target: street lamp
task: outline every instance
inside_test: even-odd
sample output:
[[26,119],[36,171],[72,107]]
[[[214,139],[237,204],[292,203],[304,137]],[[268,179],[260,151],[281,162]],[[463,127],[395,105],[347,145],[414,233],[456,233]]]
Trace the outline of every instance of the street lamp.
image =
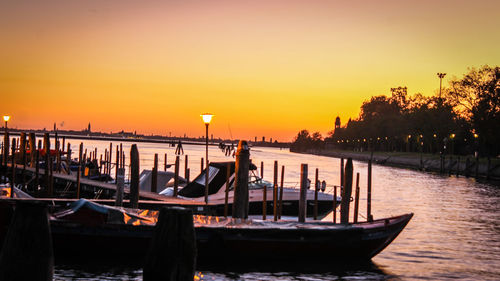
[[213,115],[209,113],[205,113],[200,115],[201,116],[206,127],[206,166],[205,185],[205,203],[208,204],[208,197],[209,181],[208,183],[209,177],[209,169],[208,150],[208,128],[212,118],[215,115]]
[[439,96],[440,101],[441,99],[441,95],[442,83],[442,79],[445,77],[446,73],[437,73],[438,78],[439,77],[440,81],[440,85]]
[[453,133],[450,135],[450,137],[452,141],[452,145],[451,154],[454,155],[454,139],[456,135]]
[[5,122],[5,130],[7,130],[7,124],[10,119],[10,116],[8,115],[4,115],[3,118]]

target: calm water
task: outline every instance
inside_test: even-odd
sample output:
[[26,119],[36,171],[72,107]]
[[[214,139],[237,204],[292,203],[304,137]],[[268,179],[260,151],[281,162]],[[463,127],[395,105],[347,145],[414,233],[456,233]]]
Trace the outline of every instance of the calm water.
[[[497,185],[477,182],[473,179],[443,176],[395,168],[373,165],[373,195],[372,212],[376,218],[412,212],[416,215],[396,240],[370,263],[362,265],[338,266],[326,261],[315,268],[305,268],[297,267],[293,270],[280,270],[279,266],[246,270],[229,268],[215,269],[202,269],[196,273],[200,280],[388,280],[413,280],[417,279],[438,280],[454,279],[473,280],[500,280],[500,189]],[[264,178],[272,182],[273,164],[274,160],[285,166],[285,181],[288,186],[298,186],[301,162],[309,164],[309,177],[313,180],[315,168],[319,168],[320,180],[326,180],[328,185],[339,184],[339,159],[326,157],[296,154],[280,149],[256,147],[251,149],[251,157],[257,166],[263,161],[265,165]],[[55,280],[142,280],[141,268],[80,266],[55,266]],[[142,169],[152,169],[154,153],[159,153],[160,167],[163,167],[163,154],[168,153],[168,163],[173,163],[175,149],[161,144],[138,143]],[[189,155],[189,166],[191,170],[191,179],[200,172],[200,159],[205,153],[205,147],[184,145],[184,152]],[[366,186],[367,164],[354,161],[354,173],[360,173],[361,196],[360,213],[364,216],[366,212]],[[98,154],[103,153],[105,148],[109,148],[109,142],[95,141],[84,141],[85,147],[91,149],[98,147]],[[210,161],[224,161],[232,158],[226,157],[217,147],[209,147]],[[130,143],[123,143],[128,162]],[[77,152],[79,142],[72,140],[72,150]],[[184,157],[181,157],[181,167],[184,167]],[[324,219],[331,220],[331,215]]]

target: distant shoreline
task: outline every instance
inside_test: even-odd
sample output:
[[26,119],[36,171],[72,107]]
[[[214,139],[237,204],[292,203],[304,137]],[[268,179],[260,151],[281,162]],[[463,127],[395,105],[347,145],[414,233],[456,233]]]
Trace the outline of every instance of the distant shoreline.
[[[315,149],[311,149],[302,153],[339,158],[351,158],[355,160],[367,162],[372,158],[372,163],[381,165],[404,168],[439,173],[440,171],[440,158],[438,154],[403,153],[391,152],[374,152],[373,155],[369,152],[361,152],[338,150],[328,150],[324,149],[320,150]],[[489,180],[500,180],[500,159],[490,159],[490,168],[488,166],[488,158],[480,158],[478,168],[478,177],[485,180],[489,168]],[[466,156],[452,155],[454,156],[445,155],[443,175],[457,175],[457,161],[459,158],[458,169],[459,167],[458,175],[466,176]],[[475,158],[469,156],[469,169],[468,176],[472,178],[475,177]]]

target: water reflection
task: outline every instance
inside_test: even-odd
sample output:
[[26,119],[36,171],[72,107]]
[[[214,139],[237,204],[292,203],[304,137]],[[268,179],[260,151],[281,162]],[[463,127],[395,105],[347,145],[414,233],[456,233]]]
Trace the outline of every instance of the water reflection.
[[[500,189],[497,183],[479,182],[471,178],[438,175],[417,171],[374,165],[373,174],[372,212],[375,218],[397,215],[412,212],[416,214],[405,229],[390,246],[373,259],[373,263],[367,267],[336,270],[328,263],[318,265],[320,271],[310,271],[305,267],[298,265],[288,270],[273,271],[260,268],[238,272],[233,268],[209,269],[200,269],[204,280],[314,280],[357,279],[402,279],[406,280],[419,279],[442,280],[451,279],[488,280],[497,280],[500,275],[500,206]],[[285,164],[285,182],[288,187],[298,186],[301,162],[309,164],[309,176],[313,179],[314,171],[318,167],[320,179],[326,181],[329,188],[340,183],[339,159],[326,157],[291,153],[285,150],[269,148],[251,148],[251,159],[260,168],[260,162],[264,161],[264,179],[273,181],[273,163],[276,159],[280,166]],[[138,143],[142,169],[152,169],[154,153],[158,153],[162,164],[164,153],[168,153],[168,163],[174,163],[174,149],[162,144]],[[360,185],[361,189],[360,208],[361,221],[366,215],[366,189],[367,167],[366,163],[354,161],[354,173],[360,173]],[[192,177],[200,172],[200,158],[205,156],[204,146],[195,146],[185,145],[184,150],[189,156],[189,165]],[[209,147],[210,161],[226,161],[233,158],[226,157],[217,147]],[[109,146],[109,142],[85,141],[85,146],[91,149],[97,146],[99,153]],[[140,272],[132,270],[125,273],[117,273],[118,279],[135,280]],[[61,281],[66,279],[65,268],[55,273]],[[125,154],[129,155],[130,144],[124,144]],[[77,151],[78,141],[73,141],[73,151]],[[83,275],[81,268],[71,269]],[[184,157],[181,157],[181,167],[184,167]],[[332,214],[323,219],[332,220]],[[103,278],[112,278],[104,273]]]

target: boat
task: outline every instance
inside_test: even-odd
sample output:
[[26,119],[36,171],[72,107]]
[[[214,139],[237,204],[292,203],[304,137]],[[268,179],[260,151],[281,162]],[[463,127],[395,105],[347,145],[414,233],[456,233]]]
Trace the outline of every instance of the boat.
[[[270,261],[282,263],[288,261],[298,261],[306,263],[317,261],[327,262],[340,260],[344,262],[352,260],[367,261],[379,253],[393,241],[413,217],[413,213],[366,222],[349,224],[335,224],[327,222],[310,222],[282,221],[276,222],[252,219],[244,220],[211,216],[193,215],[197,248],[197,260],[202,265],[227,265],[237,261],[246,264],[263,264]],[[106,206],[83,199],[75,202],[68,208],[52,213],[50,217],[50,224],[56,261],[75,258],[88,261],[97,259],[134,260],[139,263],[143,261],[156,225],[159,211],[131,209]]]
[[[224,211],[226,192],[226,181],[228,166],[230,171],[229,179],[228,200],[228,215],[232,214],[232,204],[234,195],[235,161],[229,161],[227,162],[213,162],[209,164],[208,202],[217,205],[216,210],[217,215],[224,215]],[[266,188],[266,215],[274,215],[274,202],[273,198],[274,192],[272,183],[264,180],[256,174],[257,168],[254,164],[250,164],[248,189],[249,193],[249,216],[263,215],[264,188]],[[204,202],[205,198],[205,186],[206,168],[192,181],[178,191],[178,197],[190,199]],[[283,205],[281,213],[282,216],[298,216],[300,190],[295,188],[283,187],[282,198]],[[318,190],[318,214],[317,218],[320,219],[324,217],[340,204],[341,198],[337,197],[335,201],[333,195]],[[307,206],[306,217],[313,217],[314,213],[315,197],[315,190],[307,189]],[[170,187],[160,191],[160,195],[173,196],[173,188]],[[279,191],[278,196],[282,193]]]

